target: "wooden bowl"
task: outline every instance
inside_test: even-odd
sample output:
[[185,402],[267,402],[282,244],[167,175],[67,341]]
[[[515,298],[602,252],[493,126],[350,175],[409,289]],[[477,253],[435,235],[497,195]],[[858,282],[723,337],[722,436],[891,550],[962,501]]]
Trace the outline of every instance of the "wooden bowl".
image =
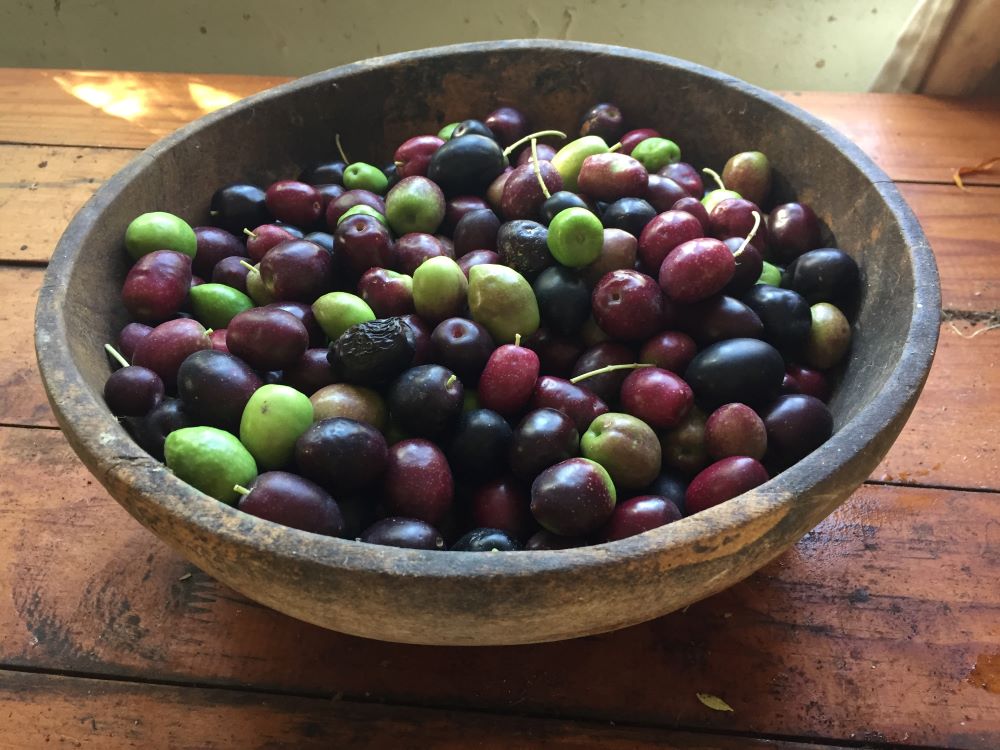
[[[272,89],[202,118],[152,146],[104,185],[72,221],[55,250],[37,308],[36,346],[44,385],[64,433],[87,467],[134,517],[198,566],[248,597],[303,620],[342,632],[391,641],[431,644],[513,644],[557,640],[612,630],[657,617],[730,586],[774,559],[836,508],[875,469],[907,419],[929,371],[938,333],[940,300],[935,261],[917,222],[890,180],[859,149],[828,126],[775,96],[738,80],[684,61],[623,48],[536,40],[453,46],[374,59],[324,72]],[[576,132],[581,113],[599,101],[615,101],[636,126],[653,126],[681,143],[686,161],[719,169],[737,151],[760,149],[769,155],[776,171],[778,198],[808,201],[826,225],[829,240],[854,256],[863,268],[864,288],[849,362],[831,403],[837,433],[820,449],[756,490],[684,520],[622,541],[574,550],[499,554],[411,551],[313,535],[251,517],[195,491],[139,448],[105,407],[100,393],[109,370],[102,348],[127,320],[118,295],[128,265],[122,237],[129,222],[144,211],[171,210],[195,225],[206,223],[209,198],[220,185],[249,181],[261,184],[297,174],[301,166],[335,156],[333,135],[339,132],[351,158],[383,164],[402,140],[414,134],[436,132],[442,123],[484,115],[503,103],[521,107],[533,124]]]

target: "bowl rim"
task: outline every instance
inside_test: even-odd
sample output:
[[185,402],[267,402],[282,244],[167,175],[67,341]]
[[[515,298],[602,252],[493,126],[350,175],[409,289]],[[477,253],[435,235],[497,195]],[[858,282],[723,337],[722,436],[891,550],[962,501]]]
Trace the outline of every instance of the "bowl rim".
[[[734,77],[679,58],[619,46],[543,39],[524,39],[450,45],[376,57],[305,76],[264,91],[203,116],[155,142],[107,181],[78,212],[62,235],[50,260],[36,309],[36,352],[43,383],[60,426],[74,449],[107,488],[128,483],[130,496],[149,496],[170,519],[196,527],[242,548],[342,570],[431,579],[479,579],[523,577],[549,572],[568,572],[615,562],[630,563],[661,556],[698,542],[707,533],[734,531],[760,520],[831,478],[911,408],[929,371],[939,333],[940,289],[935,259],[917,220],[888,176],[855,144],[831,126],[776,95]],[[190,487],[135,444],[91,389],[71,357],[62,303],[84,234],[141,170],[191,136],[238,111],[338,77],[401,63],[414,64],[436,57],[508,51],[542,52],[555,50],[657,63],[686,70],[758,99],[797,120],[845,154],[869,181],[890,209],[908,247],[913,269],[914,294],[908,331],[896,364],[880,391],[824,444],[821,456],[816,451],[756,489],[708,510],[626,539],[580,548],[497,555],[413,550],[380,546],[296,530],[245,514]],[[109,430],[85,430],[80,424],[108,423]]]

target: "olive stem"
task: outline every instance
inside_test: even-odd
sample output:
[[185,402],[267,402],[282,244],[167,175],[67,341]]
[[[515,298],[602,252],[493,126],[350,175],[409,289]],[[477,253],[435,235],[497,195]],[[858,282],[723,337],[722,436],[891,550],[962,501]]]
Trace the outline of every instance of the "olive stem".
[[520,332],[515,334],[514,346],[520,346],[521,336]]
[[250,271],[257,271],[256,267],[244,260],[240,260],[239,263]]
[[346,166],[351,164],[350,160],[347,156],[343,149],[339,133],[335,133],[335,142],[339,153]]
[[571,383],[575,384],[585,379],[596,376],[619,370],[634,369],[650,367],[654,364],[646,363],[628,363],[626,364],[618,364],[608,365],[598,369],[581,374],[569,379]]
[[503,150],[504,156],[508,156],[520,146],[534,138],[550,135],[562,138],[567,138],[566,134],[557,130],[541,130],[527,135],[516,141]]
[[243,486],[237,484],[233,486],[233,491],[243,496],[250,494],[250,490]]
[[623,144],[619,141],[613,145],[609,148],[609,153],[613,153],[617,151],[622,148]]
[[742,242],[738,249],[733,254],[734,258],[739,258],[740,254],[744,251],[754,237],[759,228],[761,221],[761,215],[756,211],[751,211],[754,218],[754,224],[747,236]]
[[543,179],[540,168],[540,164],[537,155],[537,138],[532,138],[530,142],[531,143],[532,161],[533,170],[545,199],[549,199],[551,195]]
[[248,228],[245,227],[243,230],[244,234],[249,237],[255,239],[257,238],[257,234]]
[[110,344],[105,344],[104,347],[110,356],[114,359],[123,367],[129,367],[130,365],[120,352],[119,352]]
[[725,190],[726,188],[722,179],[720,175],[716,172],[710,168],[705,167],[702,171],[707,174],[708,174],[715,180],[719,187],[719,189]]
[[446,382],[445,386],[446,388],[451,386],[457,379],[457,375],[456,374],[452,374],[448,379]]

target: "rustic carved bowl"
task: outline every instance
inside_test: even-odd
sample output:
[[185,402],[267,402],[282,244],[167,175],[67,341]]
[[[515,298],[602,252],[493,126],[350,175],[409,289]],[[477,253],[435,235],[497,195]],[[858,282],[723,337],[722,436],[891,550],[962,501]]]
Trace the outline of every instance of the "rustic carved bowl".
[[[38,305],[36,343],[43,381],[64,433],[85,464],[117,500],[151,531],[210,574],[247,596],[287,614],[334,630],[384,640],[430,644],[513,644],[563,639],[616,629],[668,613],[740,581],[783,552],[842,503],[879,463],[904,425],[928,373],[938,334],[939,290],[934,258],[915,218],[888,178],[859,149],[831,128],[771,94],[725,75],[680,60],[623,48],[537,40],[455,46],[379,58],[319,73],[254,96],[193,123],[149,148],[107,183],[75,217],[55,250]],[[777,172],[779,198],[810,202],[826,225],[828,240],[855,256],[863,270],[864,288],[851,356],[831,403],[837,432],[820,450],[752,492],[679,522],[624,540],[583,549],[501,554],[424,552],[382,547],[299,532],[243,514],[192,489],[140,449],[107,410],[100,394],[109,370],[102,348],[127,320],[118,296],[128,263],[121,241],[129,221],[143,212],[167,209],[198,225],[206,222],[211,193],[226,183],[249,181],[264,184],[334,155],[333,135],[339,132],[352,157],[383,163],[404,138],[511,103],[525,110],[533,124],[574,132],[582,112],[598,101],[615,101],[637,126],[653,126],[682,144],[686,161],[719,169],[732,153],[756,148],[768,154]]]

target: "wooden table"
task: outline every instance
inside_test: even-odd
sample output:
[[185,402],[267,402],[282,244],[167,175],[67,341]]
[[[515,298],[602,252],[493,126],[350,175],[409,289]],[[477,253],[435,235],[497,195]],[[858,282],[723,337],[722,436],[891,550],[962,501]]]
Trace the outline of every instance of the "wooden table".
[[[0,673],[0,747],[207,747],[211,746],[380,747],[818,748],[872,746],[1000,749],[1000,332],[980,321],[1000,306],[1000,172],[969,178],[965,193],[950,183],[952,169],[1000,155],[1000,101],[949,101],[917,96],[790,93],[787,98],[834,124],[865,148],[895,181],[921,220],[940,263],[946,317],[935,364],[915,413],[885,462],[848,502],[779,560],[733,589],[653,622],[611,634],[546,645],[462,650],[377,643],[323,631],[251,603],[197,570],[134,522],[82,467],[57,429],[39,383],[32,344],[32,314],[48,256],[71,216],[98,186],[150,142],[208,110],[280,81],[263,78],[0,69]],[[734,709],[715,712],[698,701],[696,693],[716,694]]]

